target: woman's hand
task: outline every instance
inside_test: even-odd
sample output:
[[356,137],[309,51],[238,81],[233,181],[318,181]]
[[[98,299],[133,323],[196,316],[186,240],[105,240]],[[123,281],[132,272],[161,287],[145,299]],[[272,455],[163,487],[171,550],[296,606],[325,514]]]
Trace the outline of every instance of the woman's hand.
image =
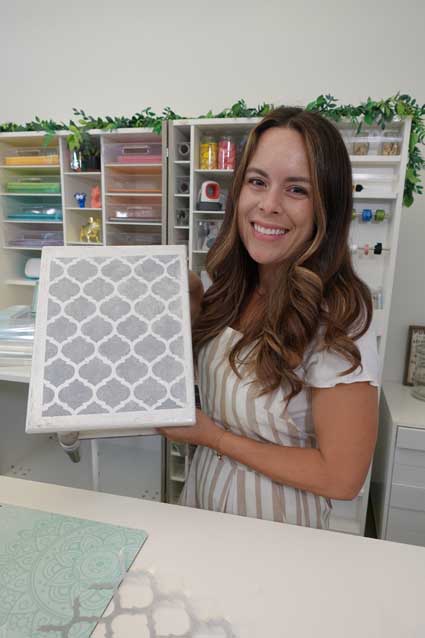
[[158,428],[158,433],[163,435],[168,439],[177,442],[189,443],[209,447],[213,449],[217,449],[217,445],[223,433],[223,429],[216,425],[214,421],[199,409],[196,409],[196,424],[192,426],[182,427]]
[[201,280],[197,274],[193,271],[189,271],[189,289],[190,307],[191,319],[192,325],[198,316],[200,311],[204,293],[203,285]]

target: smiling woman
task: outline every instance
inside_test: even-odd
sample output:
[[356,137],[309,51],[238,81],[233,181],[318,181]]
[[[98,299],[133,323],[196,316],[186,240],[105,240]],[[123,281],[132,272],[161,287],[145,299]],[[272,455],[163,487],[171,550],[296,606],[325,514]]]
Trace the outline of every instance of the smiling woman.
[[194,427],[164,431],[174,440],[189,441],[198,445],[182,498],[182,504],[326,529],[333,499],[352,499],[358,494],[367,473],[376,440],[377,416],[377,365],[376,340],[370,329],[372,305],[368,288],[354,273],[347,243],[352,207],[351,167],[345,146],[336,128],[321,116],[296,108],[279,108],[269,114],[252,130],[235,174],[220,234],[208,255],[207,270],[212,280],[193,328],[194,349],[197,362],[202,409]]

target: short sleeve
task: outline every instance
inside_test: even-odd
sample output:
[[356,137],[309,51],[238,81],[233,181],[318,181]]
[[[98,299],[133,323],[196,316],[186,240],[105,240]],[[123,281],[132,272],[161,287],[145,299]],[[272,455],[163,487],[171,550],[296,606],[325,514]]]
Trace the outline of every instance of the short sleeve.
[[350,367],[350,363],[344,357],[330,350],[324,350],[313,352],[307,362],[304,380],[307,385],[313,387],[333,387],[338,384],[342,383],[347,384],[358,382],[368,382],[374,386],[378,386],[378,364],[377,341],[375,333],[373,329],[369,328],[365,334],[354,342],[359,349],[362,365],[349,374],[342,375],[340,374]]

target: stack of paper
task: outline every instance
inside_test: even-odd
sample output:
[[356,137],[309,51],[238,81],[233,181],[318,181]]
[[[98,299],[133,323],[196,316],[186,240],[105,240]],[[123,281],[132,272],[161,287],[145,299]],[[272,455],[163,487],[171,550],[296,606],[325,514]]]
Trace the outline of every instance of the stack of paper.
[[31,365],[34,336],[34,332],[35,318],[29,306],[12,306],[0,311],[0,366],[20,366]]

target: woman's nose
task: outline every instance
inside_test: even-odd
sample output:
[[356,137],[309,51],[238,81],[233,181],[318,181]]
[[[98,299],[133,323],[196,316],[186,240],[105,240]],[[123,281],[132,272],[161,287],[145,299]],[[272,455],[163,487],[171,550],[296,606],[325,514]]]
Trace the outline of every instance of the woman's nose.
[[278,189],[271,188],[262,192],[259,205],[260,210],[267,214],[277,214],[282,212],[282,205],[281,194]]

